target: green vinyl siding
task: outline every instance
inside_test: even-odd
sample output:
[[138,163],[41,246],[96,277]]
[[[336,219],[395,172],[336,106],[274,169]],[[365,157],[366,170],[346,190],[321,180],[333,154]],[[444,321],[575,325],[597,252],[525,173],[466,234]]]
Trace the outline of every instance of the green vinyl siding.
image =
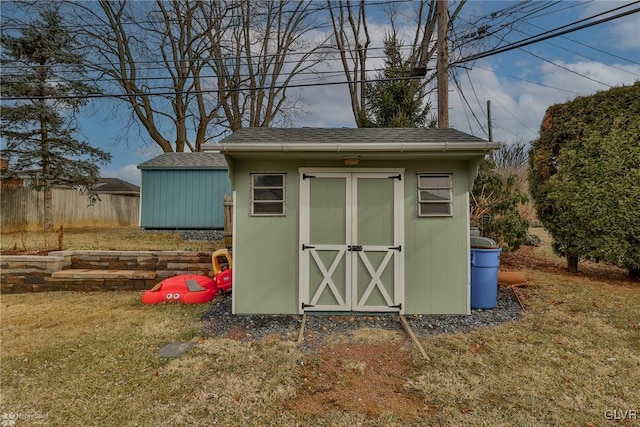
[[[465,162],[447,161],[412,162],[405,173],[407,189],[405,196],[405,253],[406,313],[433,314],[466,314],[468,310],[468,250],[467,243],[468,223],[467,190],[469,171]],[[417,175],[426,172],[447,172],[452,174],[453,187],[452,205],[453,217],[418,217]]]
[[[468,254],[468,219],[467,194],[477,162],[457,159],[411,160],[394,161],[374,160],[363,162],[357,167],[345,168],[341,161],[303,159],[281,160],[258,160],[244,158],[234,159],[232,180],[235,193],[236,220],[234,242],[234,313],[239,314],[298,314],[299,286],[299,180],[298,171],[299,167],[316,168],[343,168],[347,171],[357,172],[359,168],[404,168],[404,271],[404,305],[406,314],[465,314],[469,311]],[[386,186],[392,181],[372,179],[359,183],[359,205],[364,209],[380,212],[359,222],[358,237],[375,244],[385,244],[389,237],[384,234],[392,212],[388,197],[377,197],[376,192],[387,193]],[[258,172],[286,172],[286,198],[285,215],[281,217],[252,217],[250,209],[250,174]],[[452,173],[452,217],[418,217],[417,174],[427,172]],[[329,241],[342,235],[343,221],[334,220],[335,227],[320,238]],[[310,215],[345,218],[342,213],[329,210],[322,212],[317,208]],[[335,192],[329,183],[324,194],[327,199],[344,197],[344,193]],[[373,295],[373,300],[382,303],[382,296]],[[361,266],[362,270],[358,277],[366,277],[366,270]],[[321,272],[310,272],[320,278]],[[320,203],[319,199],[312,199],[312,203]],[[382,281],[386,282],[390,279],[385,276]],[[324,264],[330,264],[330,260],[324,260]],[[330,258],[332,253],[322,255]],[[384,275],[393,274],[391,270]]]
[[[297,207],[299,203],[297,169],[283,162],[273,161],[235,161],[233,171],[233,188],[235,192],[235,229],[233,253],[234,261],[234,311],[238,314],[297,314],[298,256]],[[286,203],[284,216],[251,216],[251,189],[250,174],[255,172],[271,172],[286,173]]]
[[140,227],[154,229],[222,229],[224,225],[223,194],[231,194],[230,182],[227,170],[142,170],[141,210]]

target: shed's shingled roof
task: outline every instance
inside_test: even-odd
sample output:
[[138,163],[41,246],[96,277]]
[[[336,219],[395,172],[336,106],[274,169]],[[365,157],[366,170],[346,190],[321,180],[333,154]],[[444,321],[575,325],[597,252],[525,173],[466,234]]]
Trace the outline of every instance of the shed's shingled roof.
[[223,143],[299,143],[303,142],[326,143],[386,143],[393,142],[416,143],[471,143],[476,142],[484,144],[485,140],[454,129],[414,128],[277,128],[254,127],[239,129],[220,142]]
[[172,153],[165,153],[157,157],[137,165],[138,169],[222,169],[227,170],[228,166],[223,154],[212,152],[176,152]]

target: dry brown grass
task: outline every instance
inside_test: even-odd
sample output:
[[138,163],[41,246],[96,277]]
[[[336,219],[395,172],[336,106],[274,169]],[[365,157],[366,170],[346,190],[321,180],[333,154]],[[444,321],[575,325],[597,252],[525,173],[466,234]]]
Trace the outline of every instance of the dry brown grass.
[[41,231],[35,232],[6,232],[1,233],[0,252],[5,253],[16,252],[28,254],[60,249],[69,250],[177,250],[210,251],[220,248],[222,243],[218,241],[183,241],[179,232],[163,231],[145,231],[135,227],[125,227],[107,228],[89,227],[84,228],[56,230],[48,232]]
[[[257,426],[267,425],[370,426],[408,425],[433,426],[546,426],[553,425],[596,426],[608,424],[604,411],[640,410],[640,286],[613,269],[598,266],[574,276],[565,272],[562,261],[543,248],[504,257],[510,268],[524,269],[530,286],[521,290],[529,307],[522,320],[473,332],[436,336],[422,340],[432,362],[423,361],[409,340],[401,334],[364,330],[348,341],[344,336],[334,336],[312,354],[302,354],[295,344],[272,336],[261,341],[243,342],[230,339],[213,339],[201,335],[200,318],[206,306],[142,306],[139,302],[140,293],[3,295],[1,300],[2,390],[0,413],[31,419],[19,425],[34,425],[44,420],[50,425]],[[199,344],[177,359],[164,359],[156,351],[165,343],[191,339]],[[621,425],[637,425],[638,420],[625,420]]]
[[410,381],[409,386],[422,393],[437,410],[436,419],[445,424],[456,425],[487,425],[517,425],[600,425],[604,423],[604,411],[617,408],[636,409],[640,403],[637,392],[640,388],[640,312],[637,306],[640,290],[636,287],[592,281],[573,280],[546,273],[529,274],[535,279],[536,289],[528,292],[529,312],[522,321],[495,328],[479,330],[459,336],[440,336],[429,343],[434,363],[421,367],[424,371]]

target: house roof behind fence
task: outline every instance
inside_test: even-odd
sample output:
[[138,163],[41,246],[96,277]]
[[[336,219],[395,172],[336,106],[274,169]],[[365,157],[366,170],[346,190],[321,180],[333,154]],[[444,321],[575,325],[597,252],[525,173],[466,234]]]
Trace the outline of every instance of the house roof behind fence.
[[140,187],[126,181],[116,178],[99,178],[97,183],[96,190],[99,193],[122,194],[140,194]]

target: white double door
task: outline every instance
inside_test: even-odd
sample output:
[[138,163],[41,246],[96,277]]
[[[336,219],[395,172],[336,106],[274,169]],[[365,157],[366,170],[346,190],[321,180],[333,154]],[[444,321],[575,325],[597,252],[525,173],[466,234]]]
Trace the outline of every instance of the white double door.
[[404,252],[403,217],[404,171],[399,169],[389,169],[353,172],[300,169],[300,290],[299,311],[330,311],[403,312],[404,298]]

